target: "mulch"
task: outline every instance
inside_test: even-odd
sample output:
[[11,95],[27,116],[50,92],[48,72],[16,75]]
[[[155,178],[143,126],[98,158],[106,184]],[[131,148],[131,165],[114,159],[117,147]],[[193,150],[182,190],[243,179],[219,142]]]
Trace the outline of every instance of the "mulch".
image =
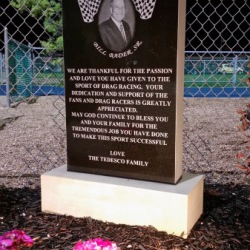
[[29,235],[36,240],[32,249],[57,250],[71,250],[77,241],[100,237],[104,239],[108,239],[116,243],[121,249],[158,250],[206,249],[245,250],[249,249],[250,243],[250,187],[245,185],[216,185],[206,184],[204,195],[204,211],[201,217],[192,230],[188,238],[186,239],[168,234],[157,230],[150,226],[131,226],[100,221],[94,219],[89,217],[83,218],[74,218],[70,216],[64,216],[45,213],[41,212],[41,205],[40,188],[32,189],[28,188],[16,189],[8,189],[4,187],[0,187],[0,235],[15,228],[24,230]]

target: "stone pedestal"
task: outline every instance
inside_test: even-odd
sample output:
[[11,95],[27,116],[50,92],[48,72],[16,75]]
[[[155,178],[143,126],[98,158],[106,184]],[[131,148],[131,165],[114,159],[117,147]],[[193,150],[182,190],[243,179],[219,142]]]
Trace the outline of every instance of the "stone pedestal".
[[91,217],[99,220],[130,225],[152,226],[159,230],[172,234],[186,238],[192,228],[202,213],[203,205],[203,177],[190,174],[184,174],[181,180],[178,184],[174,185],[143,181],[82,173],[70,172],[66,170],[66,166],[62,166],[46,173],[41,176],[42,202],[42,211],[46,212],[79,217]]

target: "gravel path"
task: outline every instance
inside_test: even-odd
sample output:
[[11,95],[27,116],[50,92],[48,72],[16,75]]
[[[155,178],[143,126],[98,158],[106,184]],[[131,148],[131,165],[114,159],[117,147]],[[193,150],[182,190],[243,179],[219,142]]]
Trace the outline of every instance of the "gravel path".
[[[64,98],[56,96],[47,96],[31,100],[30,103],[21,103],[15,107],[7,109],[0,106],[0,184],[22,187],[27,186],[38,185],[39,175],[55,167],[66,163],[65,126]],[[206,181],[211,182],[243,184],[249,183],[249,176],[245,175],[236,165],[241,159],[234,157],[239,153],[249,154],[249,130],[245,132],[239,132],[236,127],[240,122],[236,110],[244,107],[249,100],[245,99],[223,99],[193,98],[191,99],[185,99],[184,120],[184,169],[190,172],[206,174]]]

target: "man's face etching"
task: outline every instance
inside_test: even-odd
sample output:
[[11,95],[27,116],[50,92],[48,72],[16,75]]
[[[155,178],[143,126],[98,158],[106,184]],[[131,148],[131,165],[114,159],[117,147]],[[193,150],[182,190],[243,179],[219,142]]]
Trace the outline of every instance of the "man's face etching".
[[113,0],[113,3],[112,1],[110,9],[111,15],[116,21],[121,22],[123,19],[125,15],[125,10],[126,12],[124,0]]

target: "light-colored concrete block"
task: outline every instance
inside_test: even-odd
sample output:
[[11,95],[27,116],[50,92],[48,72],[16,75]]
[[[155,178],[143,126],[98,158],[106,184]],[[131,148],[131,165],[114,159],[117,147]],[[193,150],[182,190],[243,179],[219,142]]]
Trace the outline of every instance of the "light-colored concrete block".
[[45,212],[67,215],[71,215],[77,217],[91,217],[99,220],[125,224],[129,225],[152,226],[159,230],[165,231],[170,234],[186,237],[202,213],[203,205],[203,176],[184,174],[181,180],[178,184],[174,185],[106,176],[72,172],[66,171],[66,166],[62,166],[46,173],[41,176],[42,204],[42,211]]

